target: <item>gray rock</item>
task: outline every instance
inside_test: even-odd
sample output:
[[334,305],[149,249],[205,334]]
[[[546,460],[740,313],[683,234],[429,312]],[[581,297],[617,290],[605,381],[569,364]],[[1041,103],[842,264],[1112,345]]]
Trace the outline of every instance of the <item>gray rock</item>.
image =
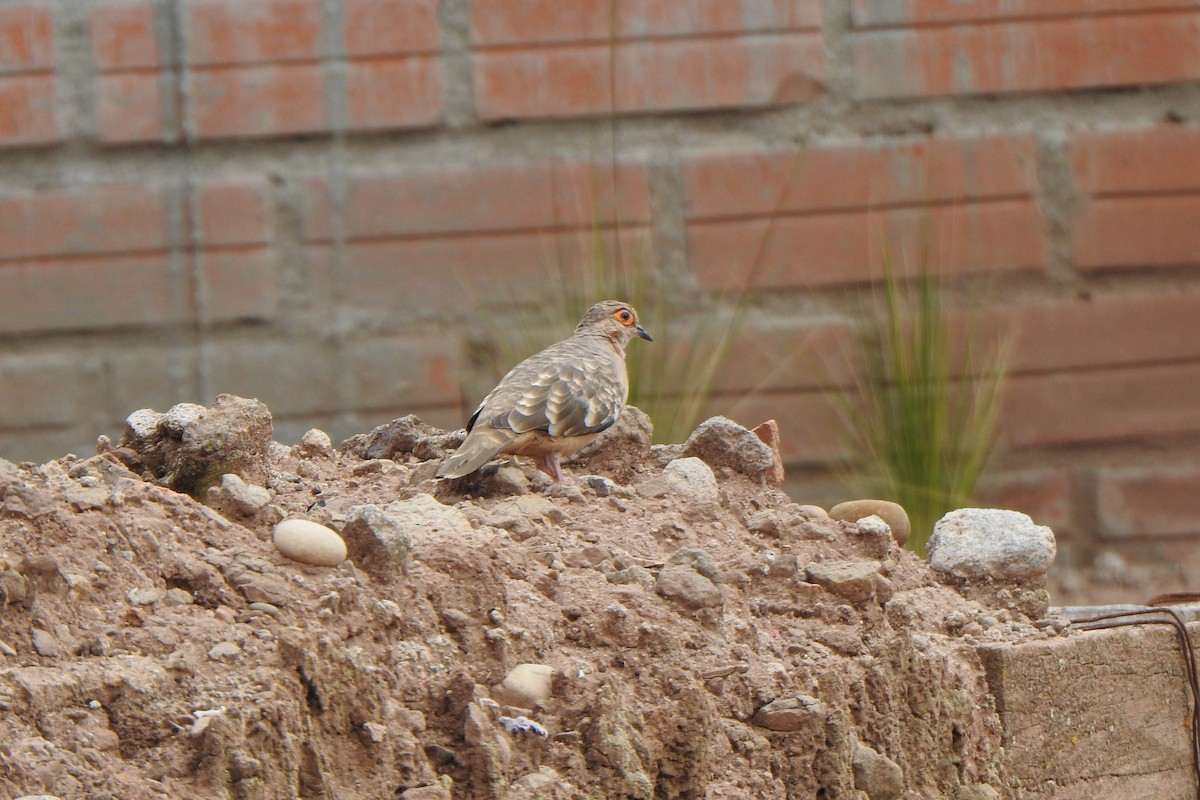
[[554,669],[548,665],[533,663],[522,663],[512,668],[501,682],[492,688],[493,698],[504,704],[521,708],[534,709],[542,707],[550,700],[552,692]]
[[241,565],[235,563],[229,565],[223,570],[228,583],[236,588],[243,596],[248,603],[267,603],[277,606],[287,606],[295,596],[295,586],[281,575],[270,573],[262,573],[247,569]]
[[491,476],[489,484],[490,493],[505,495],[521,495],[528,494],[530,490],[530,481],[520,469],[512,466],[500,466]]
[[719,505],[719,493],[716,480],[711,468],[701,459],[694,457],[687,457],[672,461],[663,469],[663,476],[671,493],[679,496],[685,500],[705,508],[714,508]]
[[246,519],[256,516],[272,499],[272,492],[264,487],[248,484],[236,474],[228,473],[221,476],[219,486],[208,487],[204,503],[227,518],[236,519]]
[[34,628],[31,633],[31,637],[33,646],[36,651],[43,656],[51,658],[59,657],[63,652],[56,638],[49,632],[39,628]]
[[401,800],[451,800],[451,793],[445,785],[435,784],[420,787],[416,787],[405,790],[400,796]]
[[694,548],[681,548],[671,555],[666,564],[671,565],[687,565],[716,585],[722,581],[720,571],[709,555],[702,550]]
[[164,597],[164,591],[156,587],[135,587],[127,590],[127,597],[131,605],[136,606],[148,606],[153,605],[161,601]]
[[966,508],[950,512],[937,523],[927,546],[930,564],[934,569],[961,579],[972,580],[989,579],[1010,583],[1027,583],[1041,580],[1053,562],[1056,552],[1056,541],[1049,527],[1036,525],[1026,514],[1010,510]]
[[808,564],[806,571],[807,579],[852,602],[862,602],[875,595],[876,582],[881,565],[878,561],[827,561]]
[[724,594],[721,588],[708,578],[702,575],[690,566],[679,564],[665,567],[660,573],[656,583],[656,590],[660,595],[676,601],[691,609],[713,608],[722,605],[724,601]]
[[[473,529],[466,516],[457,508],[443,504],[430,495],[421,493],[410,499],[390,503],[384,510],[395,519],[409,535],[412,540],[433,533],[446,533],[458,535],[468,535]],[[526,499],[522,497],[517,500]]]
[[684,455],[701,458],[712,467],[728,467],[740,473],[753,477],[761,476],[771,471],[775,464],[775,456],[770,446],[765,443],[752,431],[723,416],[715,416],[701,423],[688,438],[684,445]]
[[190,591],[177,587],[174,587],[166,591],[164,599],[165,604],[169,606],[181,606],[194,604],[195,599]]
[[237,643],[230,641],[222,641],[213,646],[208,652],[208,658],[214,661],[218,661],[237,658],[242,653],[242,649]]
[[800,695],[793,697],[779,698],[761,707],[750,720],[753,724],[770,730],[784,732],[794,732],[811,725],[823,725],[829,714],[827,707],[819,700],[810,696]]
[[397,517],[371,504],[351,506],[341,533],[346,543],[349,556],[354,563],[375,579],[386,583],[406,574],[408,569],[412,540],[408,526]]
[[449,433],[424,422],[411,414],[377,427],[368,433],[356,435],[342,443],[341,450],[364,459],[392,459],[412,453],[422,459],[441,458],[460,444],[465,436],[465,431]]
[[318,458],[333,458],[334,452],[331,437],[324,431],[314,428],[305,432],[296,446],[291,449],[294,456],[307,459]]
[[199,498],[204,498],[209,487],[217,485],[224,474],[233,472],[249,483],[264,484],[267,476],[267,455],[273,429],[272,417],[266,406],[257,400],[222,393],[211,408],[185,403],[174,406],[164,414],[145,409],[133,413],[126,419],[126,428],[119,445],[135,452],[138,459],[160,484]]
[[870,800],[895,800],[900,797],[904,789],[903,771],[897,763],[867,746],[856,742],[852,760],[855,787],[865,792]]
[[614,571],[606,575],[607,580],[614,584],[622,585],[637,584],[649,589],[655,585],[655,579],[648,569],[639,565],[633,565],[623,569]]

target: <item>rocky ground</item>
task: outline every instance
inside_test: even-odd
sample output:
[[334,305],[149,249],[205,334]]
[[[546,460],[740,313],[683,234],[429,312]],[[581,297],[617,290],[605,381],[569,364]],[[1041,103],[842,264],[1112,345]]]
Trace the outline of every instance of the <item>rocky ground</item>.
[[[1000,592],[1000,604],[981,605],[900,547],[879,517],[844,523],[798,505],[772,486],[771,450],[742,428],[717,419],[680,446],[651,448],[647,418],[630,408],[615,433],[567,464],[579,485],[553,488],[527,464],[505,466],[452,482],[433,479],[438,460],[461,439],[406,418],[336,447],[317,430],[292,447],[270,442],[270,414],[261,404],[225,396],[214,407],[178,406],[166,414],[136,412],[121,443],[102,442],[98,456],[0,468],[0,796],[141,800],[164,798],[639,798],[942,798],[962,800],[1008,797],[998,720],[974,645],[1060,636],[1058,621],[1042,619],[1044,591]],[[333,568],[306,565],[282,556],[271,540],[276,522],[302,516],[341,532],[350,557]]]

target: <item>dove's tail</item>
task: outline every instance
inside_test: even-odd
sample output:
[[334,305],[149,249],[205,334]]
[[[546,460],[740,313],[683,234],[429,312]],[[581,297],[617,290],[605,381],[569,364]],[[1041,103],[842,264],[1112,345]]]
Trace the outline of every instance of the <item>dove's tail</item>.
[[474,472],[500,453],[506,445],[510,443],[513,437],[510,431],[487,428],[477,428],[468,435],[461,446],[438,468],[437,477],[458,478]]

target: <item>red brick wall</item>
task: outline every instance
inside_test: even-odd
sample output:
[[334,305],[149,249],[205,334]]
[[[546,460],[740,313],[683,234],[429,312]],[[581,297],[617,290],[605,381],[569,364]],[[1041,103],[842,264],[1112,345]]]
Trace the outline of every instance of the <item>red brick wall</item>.
[[1020,331],[1004,423],[1005,450],[988,485],[992,501],[1029,511],[1084,556],[1103,545],[1136,556],[1175,558],[1200,531],[1200,12],[1193,0],[122,0],[73,3],[29,0],[0,5],[0,458],[37,460],[90,449],[97,433],[116,435],[129,411],[235,392],[265,399],[286,442],[315,425],[342,437],[406,412],[454,426],[480,377],[467,343],[516,299],[544,300],[546,284],[583,259],[597,225],[632,250],[652,236],[654,260],[678,293],[761,289],[761,307],[742,333],[710,407],[750,423],[779,418],[799,499],[837,499],[826,469],[839,448],[822,417],[818,381],[809,365],[780,365],[785,349],[837,354],[846,341],[852,297],[879,274],[882,242],[902,265],[928,250],[952,290],[985,287],[990,318]]

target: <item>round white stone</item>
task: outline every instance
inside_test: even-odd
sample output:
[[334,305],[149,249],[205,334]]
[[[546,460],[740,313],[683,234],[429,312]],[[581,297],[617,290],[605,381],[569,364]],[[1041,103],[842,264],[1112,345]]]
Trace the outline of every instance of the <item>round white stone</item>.
[[553,668],[547,665],[532,663],[524,663],[515,666],[498,686],[494,687],[493,692],[501,702],[523,708],[538,708],[550,699],[552,691]]
[[284,557],[297,562],[311,565],[332,567],[341,564],[347,557],[346,544],[339,534],[327,527],[305,519],[295,518],[282,521],[274,527],[273,542],[276,548]]

